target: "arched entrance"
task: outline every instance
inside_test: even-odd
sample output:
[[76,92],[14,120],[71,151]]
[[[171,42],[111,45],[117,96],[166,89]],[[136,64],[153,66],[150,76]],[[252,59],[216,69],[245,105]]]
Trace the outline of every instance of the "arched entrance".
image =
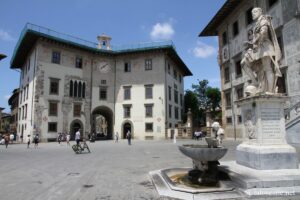
[[124,123],[123,121],[122,130],[122,135],[123,137],[121,138],[126,139],[126,135],[128,131],[129,130],[131,134],[131,138],[133,139],[133,126],[131,122],[132,121],[125,121]]
[[81,139],[83,136],[83,131],[84,133],[83,126],[83,125],[81,121],[79,120],[74,120],[71,124],[70,128],[70,132],[71,140],[74,140],[75,138],[75,134],[79,129],[81,134]]
[[111,109],[105,106],[100,106],[96,108],[95,108],[92,113],[92,133],[95,133],[96,135],[96,139],[112,139],[113,131],[113,113]]

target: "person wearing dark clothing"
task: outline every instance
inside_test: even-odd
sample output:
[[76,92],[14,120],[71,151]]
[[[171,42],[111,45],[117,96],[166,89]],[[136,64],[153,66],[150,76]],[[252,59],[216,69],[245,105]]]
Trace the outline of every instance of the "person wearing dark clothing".
[[39,139],[39,134],[36,134],[34,138],[34,145],[35,143],[34,147],[37,148],[38,147]]
[[128,145],[131,145],[131,133],[128,129],[126,136],[126,137],[128,140]]
[[10,139],[8,134],[7,133],[4,137],[6,149],[8,147],[9,141]]

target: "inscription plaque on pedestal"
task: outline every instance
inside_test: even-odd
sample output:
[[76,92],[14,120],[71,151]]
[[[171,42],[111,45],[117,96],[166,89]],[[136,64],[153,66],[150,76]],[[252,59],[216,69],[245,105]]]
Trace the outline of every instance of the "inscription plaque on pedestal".
[[262,133],[262,137],[265,139],[279,138],[281,134],[280,121],[281,117],[280,115],[281,113],[279,108],[261,108],[261,119]]

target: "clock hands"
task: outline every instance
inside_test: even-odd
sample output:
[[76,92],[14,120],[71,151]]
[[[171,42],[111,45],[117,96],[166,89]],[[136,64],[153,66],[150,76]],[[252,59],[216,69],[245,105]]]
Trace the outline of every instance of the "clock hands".
[[106,64],[102,66],[101,69],[103,69],[109,64]]

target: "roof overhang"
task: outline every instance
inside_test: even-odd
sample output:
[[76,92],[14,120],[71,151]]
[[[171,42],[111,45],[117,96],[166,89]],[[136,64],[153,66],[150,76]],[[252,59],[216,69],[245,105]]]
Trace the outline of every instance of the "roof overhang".
[[216,14],[208,24],[202,31],[199,35],[199,37],[204,36],[217,36],[217,28],[232,11],[240,4],[247,0],[227,0]]
[[38,39],[42,38],[67,45],[87,51],[98,54],[113,55],[111,56],[130,53],[145,52],[153,51],[162,50],[166,51],[167,53],[182,69],[184,73],[184,76],[190,76],[193,74],[191,72],[179,56],[176,51],[172,41],[159,42],[153,43],[146,43],[136,46],[138,47],[119,48],[121,49],[112,50],[98,49],[96,43],[89,42],[84,40],[67,35],[56,32],[46,28],[31,24],[27,24],[23,30],[18,41],[13,54],[10,65],[10,68],[21,68],[25,62],[28,55],[30,51],[34,46]]

